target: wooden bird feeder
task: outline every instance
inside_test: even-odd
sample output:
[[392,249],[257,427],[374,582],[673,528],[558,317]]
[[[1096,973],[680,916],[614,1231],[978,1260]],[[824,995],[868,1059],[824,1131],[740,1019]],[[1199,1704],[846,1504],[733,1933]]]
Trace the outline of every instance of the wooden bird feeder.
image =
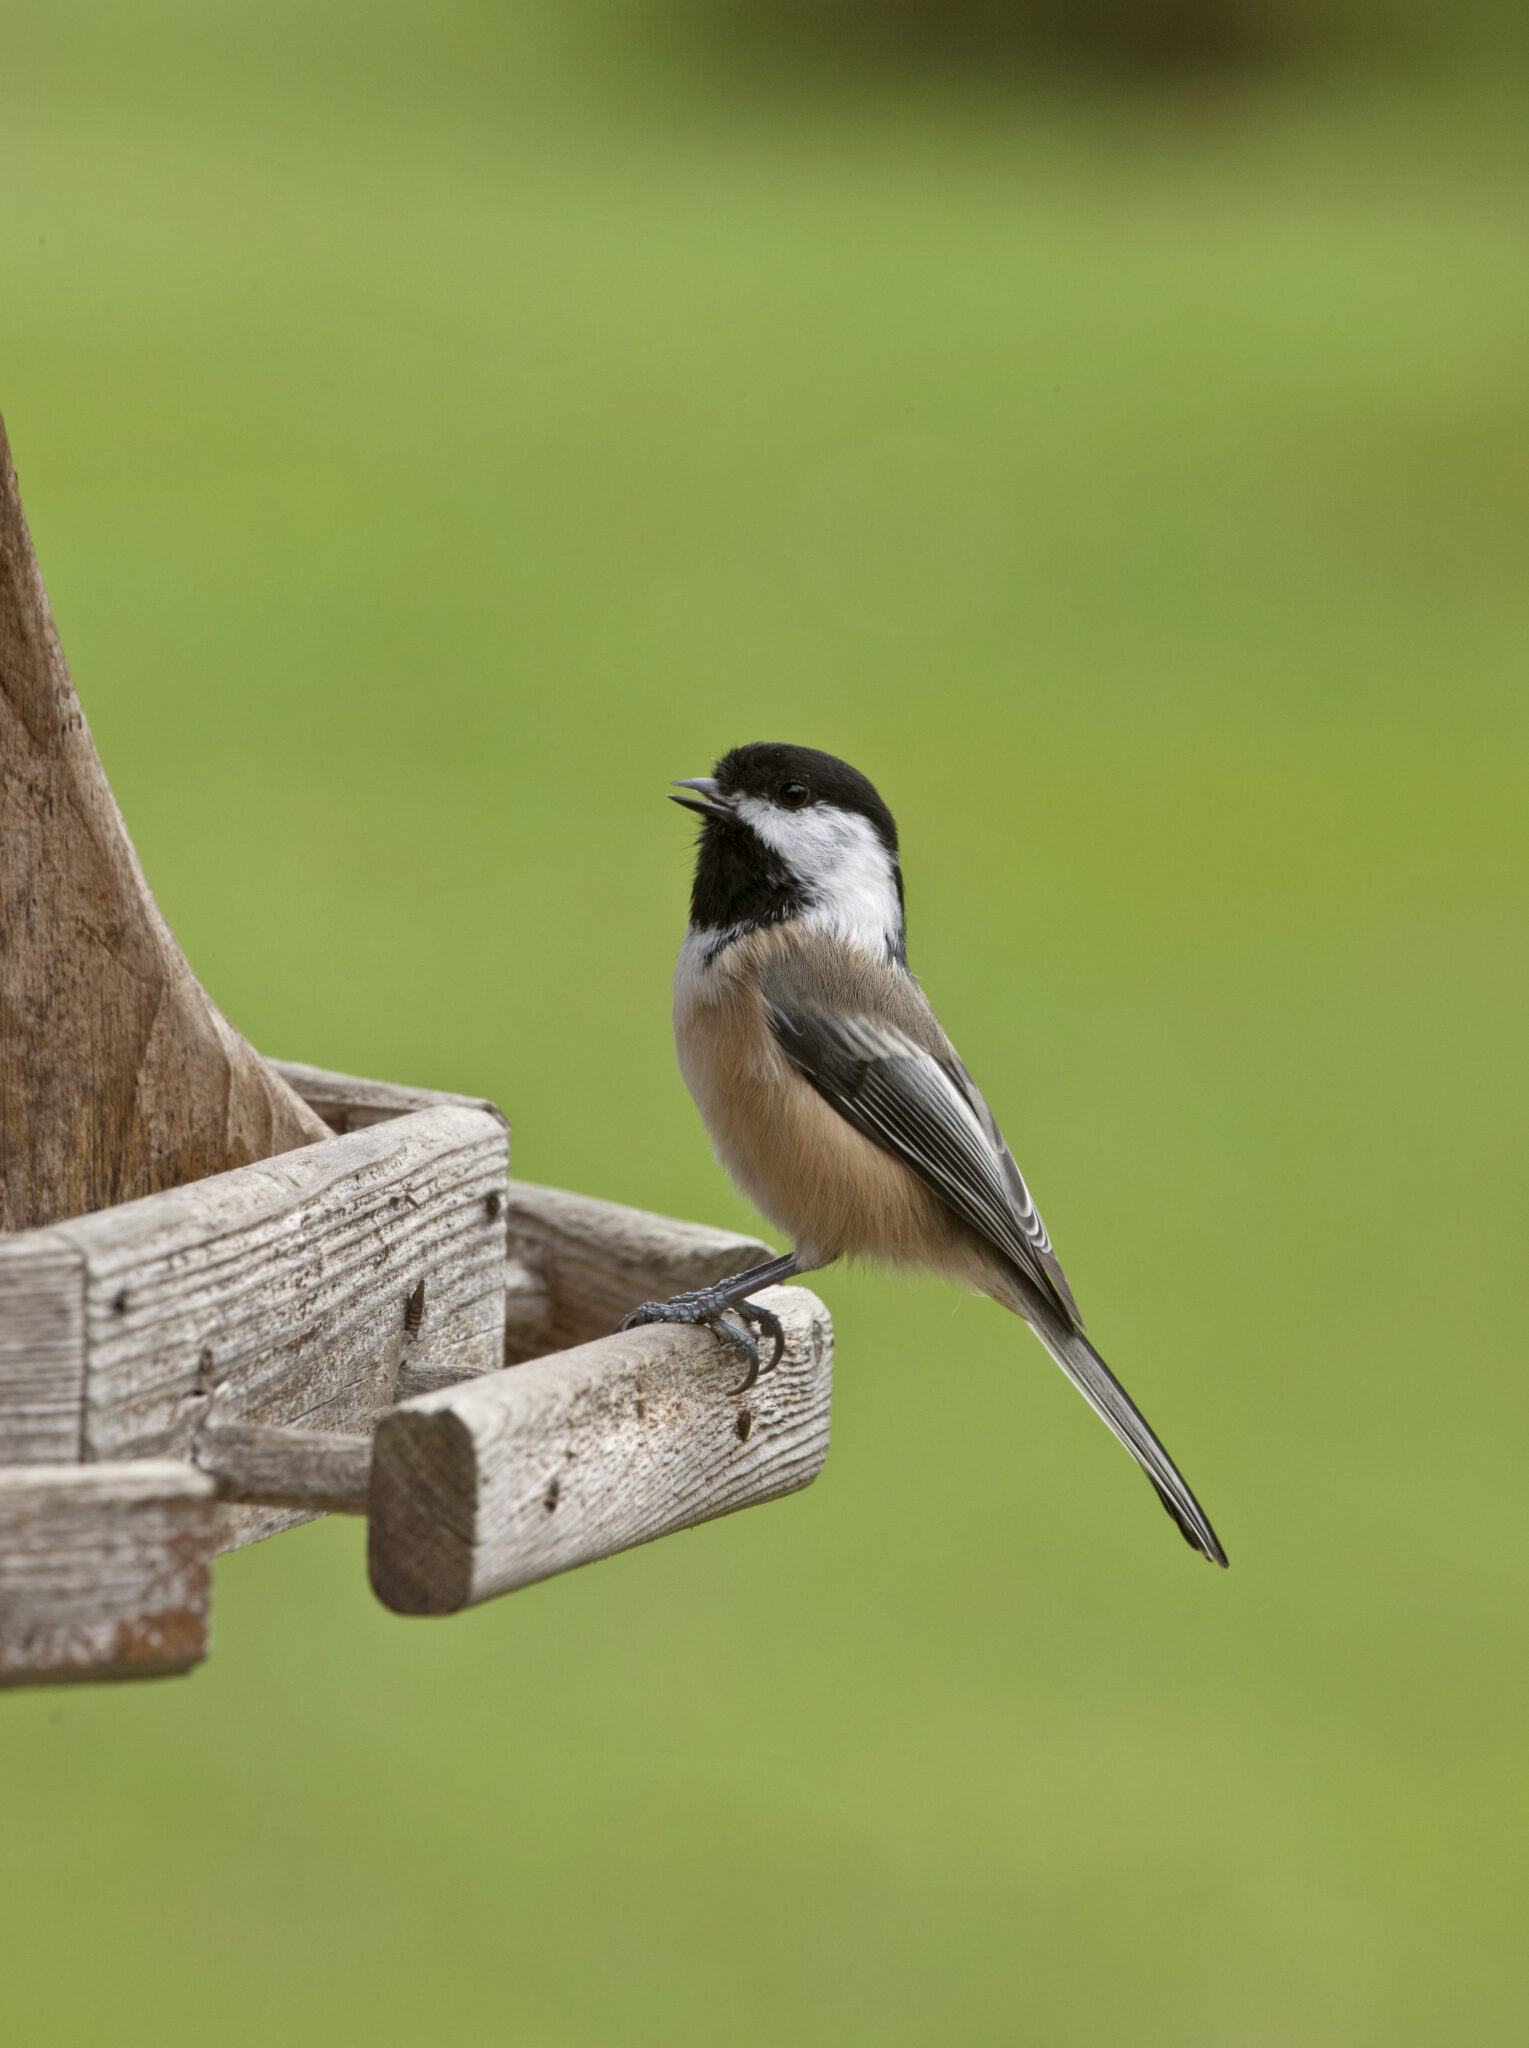
[[827,1456],[833,1336],[823,1304],[799,1286],[766,1291],[788,1339],[778,1368],[739,1394],[737,1358],[707,1332],[663,1324],[612,1334],[637,1302],[705,1285],[771,1256],[756,1240],[508,1178],[510,1127],[492,1103],[263,1060],[227,1023],[197,983],[152,899],[96,754],[56,636],[0,423],[0,1686],[183,1673],[207,1654],[212,1558],[329,1511],[366,1514],[371,1587],[395,1612],[438,1616],[811,1483]]

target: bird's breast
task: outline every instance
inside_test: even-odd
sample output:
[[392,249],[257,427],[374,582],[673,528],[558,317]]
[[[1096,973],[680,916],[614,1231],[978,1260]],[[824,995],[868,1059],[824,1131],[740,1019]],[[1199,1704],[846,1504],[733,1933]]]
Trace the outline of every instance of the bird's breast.
[[719,934],[691,931],[680,954],[675,980],[675,1035],[680,1070],[726,1171],[769,1220],[788,1236],[808,1267],[848,1256],[930,1268],[975,1285],[970,1234],[907,1167],[867,1139],[833,1109],[781,1051],[761,989],[761,971],[774,949],[792,942],[777,929],[717,942]]

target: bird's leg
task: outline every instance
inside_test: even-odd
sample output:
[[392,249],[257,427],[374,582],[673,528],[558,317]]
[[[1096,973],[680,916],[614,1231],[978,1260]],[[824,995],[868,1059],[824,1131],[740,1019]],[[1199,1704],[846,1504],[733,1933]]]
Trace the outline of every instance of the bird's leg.
[[774,1370],[784,1350],[785,1334],[779,1318],[771,1311],[744,1298],[755,1289],[794,1277],[804,1271],[794,1251],[725,1279],[708,1288],[682,1294],[661,1302],[645,1302],[635,1309],[620,1324],[622,1331],[658,1321],[708,1326],[746,1361],[747,1373],[737,1392],[751,1388],[762,1369],[756,1337],[725,1320],[726,1312],[732,1311],[761,1334],[774,1340],[774,1353],[766,1370]]

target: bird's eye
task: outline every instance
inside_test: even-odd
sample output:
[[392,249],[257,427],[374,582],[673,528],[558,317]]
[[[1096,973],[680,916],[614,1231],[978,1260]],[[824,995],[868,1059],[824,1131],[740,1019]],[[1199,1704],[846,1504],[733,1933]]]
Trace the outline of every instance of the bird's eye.
[[779,802],[786,808],[794,810],[802,807],[808,800],[809,792],[806,786],[799,782],[790,782],[782,786],[779,792]]

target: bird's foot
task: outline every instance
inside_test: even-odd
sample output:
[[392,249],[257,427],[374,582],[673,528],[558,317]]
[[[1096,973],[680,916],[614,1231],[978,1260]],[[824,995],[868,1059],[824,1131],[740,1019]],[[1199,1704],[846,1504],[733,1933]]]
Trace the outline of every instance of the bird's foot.
[[[779,1318],[771,1310],[748,1300],[729,1302],[720,1290],[708,1289],[676,1296],[666,1301],[643,1303],[624,1318],[619,1329],[624,1330],[662,1322],[708,1327],[744,1361],[747,1375],[735,1391],[740,1394],[753,1386],[762,1371],[775,1370],[785,1349],[785,1331]],[[768,1365],[762,1365],[755,1333],[773,1340],[773,1352]],[[726,1319],[729,1312],[749,1327],[741,1329]]]

